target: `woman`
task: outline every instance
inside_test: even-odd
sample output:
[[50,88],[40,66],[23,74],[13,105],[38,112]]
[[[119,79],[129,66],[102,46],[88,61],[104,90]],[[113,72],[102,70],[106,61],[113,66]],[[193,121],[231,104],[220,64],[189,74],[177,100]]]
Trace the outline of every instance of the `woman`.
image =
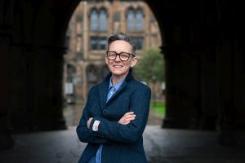
[[87,101],[79,124],[77,128],[77,134],[81,142],[85,142],[88,143],[78,163],[146,163],[147,161],[143,146],[143,139],[142,135],[146,125],[148,117],[151,92],[149,87],[134,79],[131,72],[131,68],[137,64],[137,59],[135,53],[135,48],[128,36],[121,33],[113,35],[108,38],[108,44],[105,61],[111,73],[105,78],[103,82],[95,86],[90,89]]

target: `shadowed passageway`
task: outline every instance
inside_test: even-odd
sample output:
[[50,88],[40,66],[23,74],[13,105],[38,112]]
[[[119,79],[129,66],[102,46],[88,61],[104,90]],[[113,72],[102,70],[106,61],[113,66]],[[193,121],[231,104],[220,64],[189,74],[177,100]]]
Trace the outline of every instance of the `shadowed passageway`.
[[[210,1],[204,0],[162,0],[158,1],[146,0],[146,2],[152,10],[159,25],[163,42],[160,48],[164,55],[166,75],[166,115],[162,122],[162,129],[148,125],[145,134],[145,140],[147,155],[152,162],[189,163],[215,163],[219,162],[226,163],[244,163],[244,155],[245,103],[245,53],[244,38],[245,34],[244,19],[244,6],[241,1],[223,0]],[[63,99],[62,95],[63,77],[63,56],[67,50],[66,41],[66,31],[71,16],[80,0],[0,0],[0,92],[0,163],[39,163],[58,162],[71,163],[76,161],[85,145],[79,143],[73,128],[62,130],[66,127],[63,115]],[[230,146],[219,146],[218,142]],[[14,134],[18,132],[25,132],[25,134]],[[51,132],[40,132],[48,129]]]
[[[167,129],[162,129],[157,126],[147,126],[144,135],[144,141],[145,149],[149,162],[150,163],[245,163],[245,157],[244,155],[245,151],[245,133],[240,133],[237,146],[231,147],[223,147],[217,144],[217,134],[214,132],[208,132]],[[35,133],[31,134],[25,134],[13,135],[16,141],[16,145],[13,149],[4,151],[0,153],[0,162],[3,163],[77,163],[81,153],[84,149],[85,145],[84,143],[80,143],[76,135],[74,127],[71,127],[67,130]]]

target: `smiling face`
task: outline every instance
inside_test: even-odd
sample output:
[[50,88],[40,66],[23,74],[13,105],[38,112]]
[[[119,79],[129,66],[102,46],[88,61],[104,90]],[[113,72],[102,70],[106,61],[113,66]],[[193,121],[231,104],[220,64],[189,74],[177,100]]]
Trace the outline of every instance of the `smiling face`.
[[[114,60],[110,59],[106,56],[105,59],[105,61],[108,67],[112,74],[112,79],[116,82],[123,78],[127,76],[128,73],[130,68],[136,65],[137,61],[136,57],[134,55],[130,55],[129,59],[126,61],[122,61],[119,56],[118,54]],[[125,41],[121,40],[116,40],[111,43],[108,48],[108,51],[113,51],[117,53],[125,52],[128,53],[132,54],[133,53],[132,46],[131,44]]]

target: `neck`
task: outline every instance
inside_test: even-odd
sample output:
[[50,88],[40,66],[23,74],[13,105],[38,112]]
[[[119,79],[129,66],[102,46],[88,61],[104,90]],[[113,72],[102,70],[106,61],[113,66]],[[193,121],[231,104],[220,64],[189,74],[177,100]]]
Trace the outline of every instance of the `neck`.
[[121,76],[113,75],[112,74],[112,79],[111,77],[112,83],[113,85],[119,82],[126,77],[128,73],[124,74],[126,75],[119,75]]

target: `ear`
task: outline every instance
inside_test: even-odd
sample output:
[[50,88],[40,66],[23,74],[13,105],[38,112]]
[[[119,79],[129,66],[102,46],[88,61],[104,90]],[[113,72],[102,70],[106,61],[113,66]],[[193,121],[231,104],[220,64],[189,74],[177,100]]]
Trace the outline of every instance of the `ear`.
[[133,67],[137,64],[138,60],[135,56],[131,61],[130,66],[131,67]]
[[108,66],[108,60],[106,56],[105,58],[105,62]]

